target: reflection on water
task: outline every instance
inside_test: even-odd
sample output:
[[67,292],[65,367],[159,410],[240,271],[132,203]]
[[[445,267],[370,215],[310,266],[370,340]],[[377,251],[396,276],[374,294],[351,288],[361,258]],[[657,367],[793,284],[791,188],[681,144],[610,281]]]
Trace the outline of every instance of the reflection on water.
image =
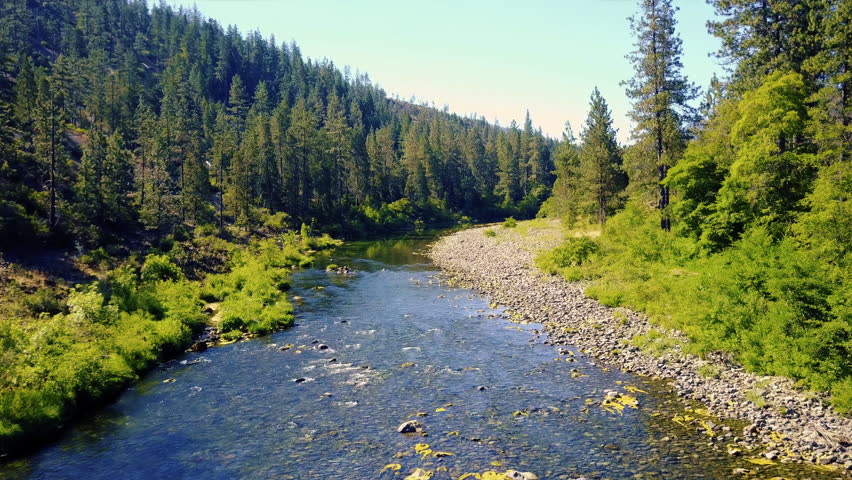
[[[505,320],[472,292],[439,286],[423,252],[428,237],[347,244],[322,262],[348,266],[357,271],[348,277],[316,268],[295,274],[293,294],[304,298],[297,310],[297,327],[259,339],[185,355],[155,370],[110,407],[72,429],[53,447],[0,469],[0,478],[174,478],[386,479],[402,478],[418,467],[435,472],[434,479],[457,479],[465,473],[512,469],[535,472],[540,478],[730,478],[735,467],[757,472],[749,478],[793,477],[832,478],[808,467],[760,466],[727,455],[724,448],[710,448],[707,437],[671,422],[685,407],[669,395],[664,384],[593,366],[575,349],[563,354],[543,344],[536,325],[517,326]],[[637,397],[639,407],[610,412],[600,407],[608,389]],[[423,423],[427,436],[407,436],[395,432],[401,422],[414,418]],[[414,452],[416,444],[429,444],[428,450],[452,453],[444,457]],[[399,472],[381,470],[386,464],[400,464]]]

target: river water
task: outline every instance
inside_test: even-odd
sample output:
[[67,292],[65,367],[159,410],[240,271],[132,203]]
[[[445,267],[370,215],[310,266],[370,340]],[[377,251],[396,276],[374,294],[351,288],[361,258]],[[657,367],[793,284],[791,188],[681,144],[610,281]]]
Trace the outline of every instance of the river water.
[[[217,479],[250,478],[307,479],[402,479],[417,468],[434,473],[433,479],[457,479],[467,473],[503,472],[509,469],[533,472],[543,479],[566,479],[584,476],[589,479],[728,479],[736,467],[752,472],[747,478],[833,478],[830,474],[806,466],[756,465],[741,457],[728,457],[724,443],[714,448],[706,435],[671,421],[689,407],[672,397],[666,384],[595,366],[574,348],[569,353],[545,344],[536,324],[513,324],[471,291],[439,285],[434,268],[422,253],[431,236],[386,241],[349,243],[311,269],[294,273],[292,295],[297,297],[297,326],[269,336],[185,355],[152,371],[111,405],[68,430],[61,440],[32,456],[0,467],[0,478],[65,479]],[[639,408],[605,409],[600,405],[608,389],[636,397]],[[398,434],[395,427],[412,418],[424,424],[426,436]],[[347,277],[321,269],[327,262],[350,266],[356,273]]]

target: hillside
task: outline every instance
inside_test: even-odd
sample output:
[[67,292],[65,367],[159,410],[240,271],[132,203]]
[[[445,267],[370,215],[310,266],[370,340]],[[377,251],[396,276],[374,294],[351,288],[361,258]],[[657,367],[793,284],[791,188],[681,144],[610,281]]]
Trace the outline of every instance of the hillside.
[[0,133],[4,162],[0,179],[0,241],[7,246],[46,244],[95,246],[122,241],[144,232],[161,238],[180,225],[236,225],[247,230],[268,223],[296,227],[304,222],[334,233],[351,235],[459,220],[463,216],[486,219],[510,215],[533,216],[552,184],[551,141],[535,130],[529,117],[521,129],[514,123],[507,128],[390,98],[364,74],[353,78],[329,61],[305,59],[296,44],[279,44],[257,32],[241,33],[191,11],[176,10],[162,3],[148,7],[144,1],[112,0],[106,2],[75,1],[63,2],[5,1],[2,6],[0,109]]

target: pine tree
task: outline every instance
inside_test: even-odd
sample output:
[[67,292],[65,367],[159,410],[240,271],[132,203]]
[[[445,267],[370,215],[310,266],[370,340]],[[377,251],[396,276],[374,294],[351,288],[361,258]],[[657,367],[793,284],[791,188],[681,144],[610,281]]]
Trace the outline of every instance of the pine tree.
[[683,152],[687,137],[686,124],[690,123],[694,114],[689,102],[697,97],[698,91],[681,72],[682,43],[675,30],[676,21],[674,15],[677,9],[672,6],[671,0],[640,0],[640,13],[630,19],[636,40],[635,49],[628,57],[635,69],[635,77],[623,83],[627,86],[627,94],[633,101],[633,108],[630,114],[636,125],[633,134],[642,163],[631,168],[630,177],[641,184],[652,184],[652,173],[647,166],[651,157],[657,170],[658,196],[658,205],[661,215],[661,229],[670,230],[671,224],[668,208],[670,192],[664,181],[670,167]]
[[404,138],[402,147],[403,151],[402,161],[405,167],[407,175],[405,184],[404,195],[416,203],[423,203],[428,199],[429,193],[429,188],[426,173],[426,163],[429,162],[429,155],[426,137],[419,129],[426,128],[419,124],[413,124],[409,128]]
[[147,209],[146,200],[146,193],[149,189],[149,185],[151,180],[152,162],[156,147],[154,134],[157,128],[157,117],[146,102],[140,102],[135,113],[134,118],[136,145],[135,153],[136,161],[135,177],[138,202],[138,209],[143,210]]
[[219,110],[216,119],[214,130],[212,153],[212,166],[214,173],[214,178],[217,195],[217,208],[219,228],[224,228],[225,218],[225,196],[228,183],[227,180],[227,174],[231,167],[231,163],[236,154],[237,148],[237,134],[231,121],[228,116],[223,110]]
[[808,59],[804,62],[804,70],[812,76],[821,80],[811,100],[815,104],[810,111],[812,121],[810,132],[820,148],[819,156],[822,163],[826,164],[840,161],[844,162],[852,160],[852,94],[852,8],[852,2],[840,0],[812,0],[809,4],[822,13],[815,18],[821,18],[816,35],[820,48]]
[[41,79],[36,106],[35,145],[36,154],[47,172],[48,208],[48,228],[52,233],[57,224],[57,212],[59,172],[65,157],[65,151],[62,142],[62,136],[64,121],[62,106],[63,100],[60,89],[55,89],[52,81],[45,77]]
[[281,181],[274,151],[270,130],[271,110],[269,94],[266,82],[260,82],[257,86],[252,107],[249,114],[250,119],[248,131],[253,136],[251,140],[255,147],[255,157],[254,162],[257,166],[258,178],[257,194],[261,197],[263,206],[272,212],[278,211],[280,207],[280,193]]
[[35,73],[29,56],[24,56],[21,62],[15,86],[16,99],[15,100],[15,112],[18,122],[22,126],[24,131],[29,131],[30,127],[35,115],[38,90]]
[[596,87],[590,98],[590,109],[584,129],[581,133],[582,144],[579,157],[579,164],[577,170],[579,189],[587,192],[595,206],[595,213],[599,224],[604,225],[606,218],[612,207],[612,200],[623,187],[626,182],[621,170],[622,158],[616,138],[616,132],[612,126],[611,113],[605,100]]
[[298,217],[304,219],[308,218],[313,185],[310,175],[310,166],[316,163],[319,141],[317,133],[318,122],[314,112],[308,109],[304,100],[300,98],[294,106],[291,113],[290,125],[287,131],[288,159],[288,169],[293,175],[294,195],[296,199],[294,206],[294,211]]
[[497,143],[498,170],[498,182],[496,186],[496,193],[503,198],[503,203],[506,207],[514,204],[522,197],[520,174],[520,159],[518,154],[520,149],[520,134],[514,120],[507,132],[500,132]]
[[[707,0],[715,9],[718,20],[708,22],[709,31],[723,42],[718,56],[735,65],[734,85],[740,90],[756,88],[766,75],[775,71],[794,71],[802,73],[802,64],[819,50],[818,18],[826,12],[820,9],[822,0]],[[827,0],[839,7],[846,0]]]
[[234,75],[231,81],[228,103],[228,110],[235,128],[240,133],[243,129],[246,118],[249,108],[245,87],[241,78],[239,75]]
[[566,122],[561,141],[554,153],[556,178],[551,196],[543,205],[541,211],[545,216],[553,216],[561,218],[567,225],[572,226],[581,215],[581,206],[583,199],[579,178],[579,166],[580,162],[579,149],[570,122]]
[[348,179],[357,175],[353,159],[353,138],[351,129],[347,122],[345,108],[336,94],[332,93],[329,97],[323,129],[327,140],[326,145],[326,153],[330,160],[331,171],[328,172],[331,183],[330,188],[331,195],[336,204],[336,210],[341,211],[340,206],[348,192],[343,191],[345,186],[352,186]]

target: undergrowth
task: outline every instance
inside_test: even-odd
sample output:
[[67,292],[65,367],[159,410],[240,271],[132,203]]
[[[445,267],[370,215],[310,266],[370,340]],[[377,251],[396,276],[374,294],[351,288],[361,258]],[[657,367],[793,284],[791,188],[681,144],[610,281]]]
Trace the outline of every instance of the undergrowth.
[[711,254],[701,250],[697,241],[659,229],[659,219],[632,203],[608,221],[604,234],[595,239],[571,238],[564,245],[538,256],[536,263],[545,272],[562,275],[570,280],[592,280],[585,293],[611,307],[623,306],[645,312],[656,324],[685,332],[690,340],[684,347],[687,352],[701,354],[716,351],[731,351],[748,370],[756,373],[791,377],[807,388],[831,392],[833,405],[841,412],[852,411],[852,292],[848,270],[841,265],[825,261],[818,252],[804,248],[789,237],[776,241],[763,227],[754,227],[729,248]]

